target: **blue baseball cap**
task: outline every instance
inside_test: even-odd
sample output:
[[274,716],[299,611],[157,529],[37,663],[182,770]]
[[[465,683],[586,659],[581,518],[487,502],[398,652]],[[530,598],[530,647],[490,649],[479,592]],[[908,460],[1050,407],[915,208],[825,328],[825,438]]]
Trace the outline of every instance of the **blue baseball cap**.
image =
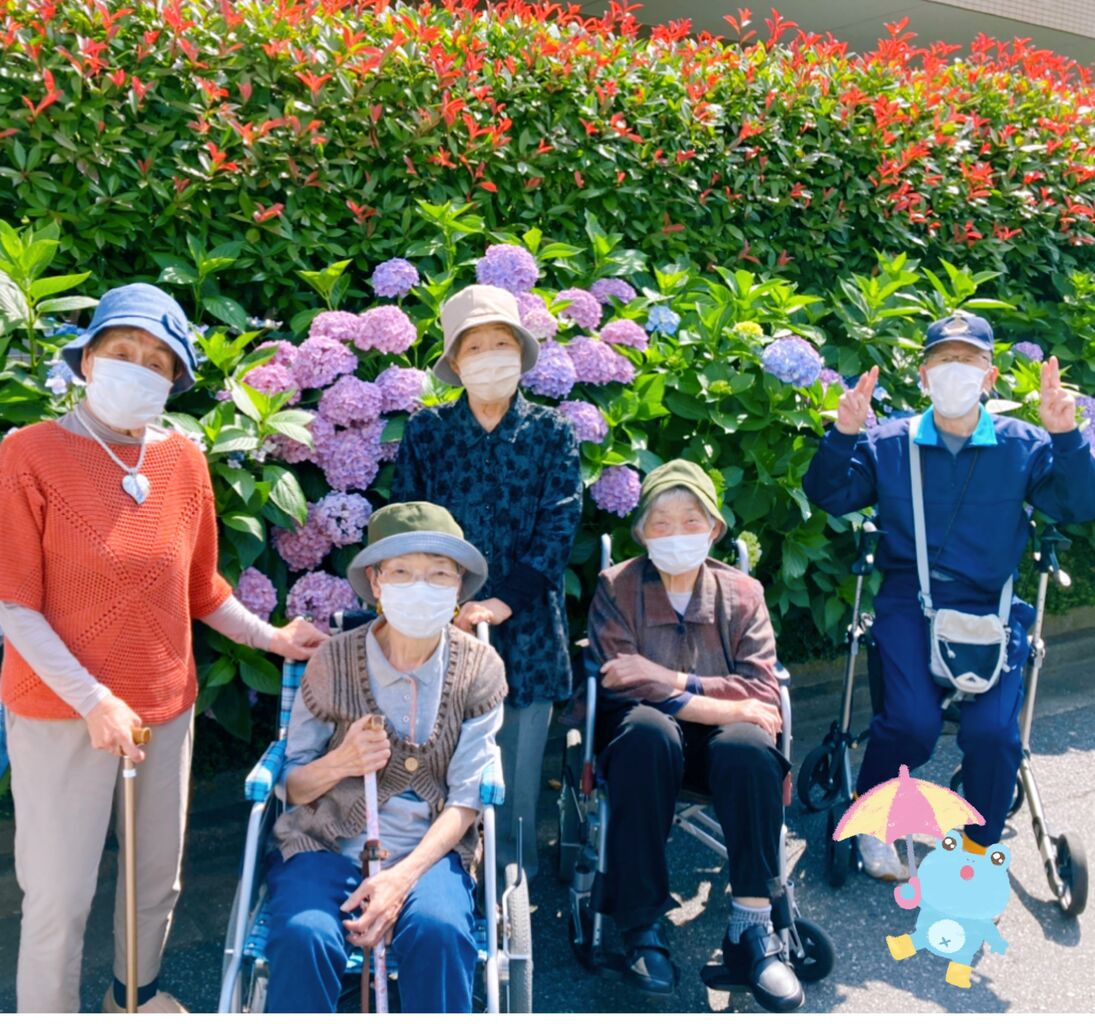
[[62,349],[61,355],[78,380],[82,382],[81,365],[83,350],[102,330],[112,327],[129,326],[143,329],[165,343],[179,359],[183,371],[172,387],[172,394],[182,393],[194,385],[197,362],[192,330],[180,305],[168,294],[154,285],[143,283],[134,283],[111,289],[102,296],[87,330]]
[[993,352],[994,338],[992,329],[987,320],[960,310],[947,317],[935,321],[929,326],[923,348],[926,351],[935,346],[947,342],[960,342],[972,345],[984,351]]

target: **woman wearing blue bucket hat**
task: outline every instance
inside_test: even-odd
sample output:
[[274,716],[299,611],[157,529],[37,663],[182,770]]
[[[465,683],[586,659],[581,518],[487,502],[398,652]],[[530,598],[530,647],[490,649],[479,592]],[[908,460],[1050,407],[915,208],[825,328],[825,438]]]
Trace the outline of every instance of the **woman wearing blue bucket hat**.
[[[7,543],[0,564],[0,626],[6,638],[0,683],[5,708],[16,820],[15,869],[24,894],[17,979],[19,1011],[78,1011],[83,936],[125,756],[138,763],[146,759],[132,738],[135,727],[151,726],[150,754],[135,781],[139,1004],[141,1012],[182,1012],[179,1003],[157,987],[161,957],[179,890],[197,683],[190,622],[199,619],[238,642],[298,659],[309,657],[324,636],[303,620],[277,630],[242,607],[217,569],[216,517],[208,467],[195,444],[157,425],[168,399],[195,384],[196,359],[190,326],[179,304],[152,284],[130,284],[105,293],[87,330],[62,350],[63,359],[87,388],[83,400],[64,417],[22,428],[0,443],[0,515]],[[124,887],[119,884],[115,915],[115,982],[103,998],[103,1011],[118,1011],[125,1001]]]

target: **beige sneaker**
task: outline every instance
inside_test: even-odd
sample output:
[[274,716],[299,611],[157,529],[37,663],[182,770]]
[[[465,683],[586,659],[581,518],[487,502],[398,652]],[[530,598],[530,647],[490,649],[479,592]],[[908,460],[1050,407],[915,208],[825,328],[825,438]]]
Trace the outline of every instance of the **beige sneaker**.
[[[176,998],[166,991],[160,991],[150,999],[138,1006],[138,1013],[177,1014],[185,1014],[189,1012]],[[117,1003],[113,994],[113,985],[111,985],[104,996],[102,1006],[102,1013],[125,1013],[125,1008]]]

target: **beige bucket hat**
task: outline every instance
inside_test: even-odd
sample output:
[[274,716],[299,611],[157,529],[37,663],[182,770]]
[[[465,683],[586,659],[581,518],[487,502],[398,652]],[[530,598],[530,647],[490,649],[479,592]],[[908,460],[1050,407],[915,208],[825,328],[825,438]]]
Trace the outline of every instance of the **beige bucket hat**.
[[539,343],[528,330],[522,326],[516,298],[509,291],[495,286],[477,284],[465,288],[446,301],[441,310],[441,318],[444,340],[444,351],[432,368],[435,375],[446,383],[459,386],[461,382],[449,361],[462,334],[470,328],[492,323],[501,323],[511,328],[520,342],[522,355],[522,373],[527,373],[535,366],[539,355]]

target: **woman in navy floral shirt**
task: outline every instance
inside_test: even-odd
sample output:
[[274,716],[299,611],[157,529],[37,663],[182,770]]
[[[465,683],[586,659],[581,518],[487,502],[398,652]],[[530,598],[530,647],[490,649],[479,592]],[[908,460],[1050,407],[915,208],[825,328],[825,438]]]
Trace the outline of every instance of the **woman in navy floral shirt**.
[[530,878],[537,870],[535,814],[543,755],[553,703],[567,698],[572,690],[563,575],[581,515],[582,487],[577,441],[571,424],[555,410],[528,402],[516,389],[521,375],[536,363],[538,342],[521,326],[516,301],[508,291],[488,285],[474,285],[455,295],[442,309],[445,348],[433,372],[447,383],[465,385],[465,394],[453,403],[423,409],[409,420],[399,451],[391,494],[391,501],[427,500],[446,507],[463,528],[465,537],[487,557],[490,576],[478,599],[463,606],[456,624],[471,630],[480,620],[492,624],[492,641],[505,662],[509,692],[499,739],[507,796],[499,827],[500,864],[516,859],[518,819],[522,819],[522,857]]

